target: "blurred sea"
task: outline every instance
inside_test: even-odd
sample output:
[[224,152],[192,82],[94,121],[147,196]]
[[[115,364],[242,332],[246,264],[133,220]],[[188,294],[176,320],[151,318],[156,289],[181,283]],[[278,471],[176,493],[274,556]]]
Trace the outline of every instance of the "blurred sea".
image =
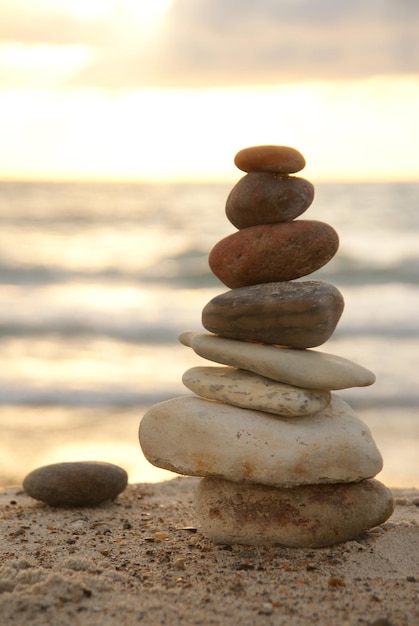
[[[0,192],[0,487],[19,483],[29,470],[50,462],[93,459],[118,463],[127,469],[131,482],[169,479],[175,475],[153,467],[143,458],[137,435],[139,420],[149,405],[188,392],[181,382],[183,371],[205,361],[177,342],[178,332],[187,329],[201,330],[201,310],[211,297],[228,289],[208,271],[207,253],[218,240],[236,230],[225,217],[223,205],[233,184],[78,184],[2,182]],[[371,387],[339,392],[367,422],[384,457],[384,469],[379,478],[391,486],[419,487],[419,313],[419,184],[317,184],[314,203],[302,218],[324,220],[336,228],[342,244],[334,260],[310,277],[329,281],[340,289],[347,305],[333,337],[317,350],[336,353],[375,371],[378,381]]]

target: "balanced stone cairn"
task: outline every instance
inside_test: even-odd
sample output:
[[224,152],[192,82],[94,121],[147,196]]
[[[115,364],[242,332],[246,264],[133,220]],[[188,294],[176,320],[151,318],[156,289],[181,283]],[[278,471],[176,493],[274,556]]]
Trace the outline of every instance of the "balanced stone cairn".
[[335,286],[319,280],[297,281],[325,265],[337,253],[339,237],[330,225],[317,221],[295,219],[309,208],[315,194],[311,182],[291,175],[305,167],[304,157],[291,147],[262,146],[243,149],[235,157],[235,165],[247,174],[234,186],[226,202],[226,215],[238,231],[216,243],[209,256],[210,269],[230,290],[212,299],[203,309],[202,324],[209,333],[188,331],[180,334],[179,341],[204,358],[222,365],[190,368],[183,376],[184,385],[196,395],[181,396],[152,406],[140,423],[140,441],[144,454],[152,464],[182,474],[202,477],[195,495],[196,516],[206,537],[223,544],[280,545],[290,547],[320,547],[350,540],[388,519],[394,508],[391,491],[373,477],[382,469],[382,459],[368,428],[347,403],[332,391],[374,383],[375,374],[346,358],[310,349],[324,343],[333,334],[344,307],[343,297]]

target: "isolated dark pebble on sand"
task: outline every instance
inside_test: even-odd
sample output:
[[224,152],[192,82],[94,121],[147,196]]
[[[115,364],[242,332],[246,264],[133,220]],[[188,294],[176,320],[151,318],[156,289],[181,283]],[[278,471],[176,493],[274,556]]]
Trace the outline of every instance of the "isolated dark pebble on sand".
[[126,488],[128,480],[127,472],[118,466],[104,462],[86,461],[82,462],[64,462],[48,465],[34,470],[27,475],[23,482],[23,488],[28,495],[51,506],[64,507],[93,506],[105,501],[113,499]]

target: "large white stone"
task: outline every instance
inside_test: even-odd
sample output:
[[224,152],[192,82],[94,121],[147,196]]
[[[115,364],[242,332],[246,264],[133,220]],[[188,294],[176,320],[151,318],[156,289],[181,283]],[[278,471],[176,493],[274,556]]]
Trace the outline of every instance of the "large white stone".
[[217,543],[228,544],[267,545],[278,544],[286,547],[315,548],[326,546],[354,539],[369,529],[386,521],[393,512],[394,505],[391,491],[377,480],[368,480],[355,483],[328,485],[311,485],[287,489],[270,487],[261,485],[241,484],[214,478],[205,478],[200,481],[195,496],[195,506],[199,525],[208,538]]
[[277,381],[304,388],[333,390],[370,385],[375,382],[375,375],[365,368],[347,359],[334,355],[313,350],[304,350],[272,346],[223,338],[213,334],[190,331],[184,331],[179,336],[180,342],[190,347],[199,355],[209,360],[254,372],[266,377]]
[[185,372],[182,379],[185,386],[198,395],[208,399],[216,400],[239,407],[263,411],[282,416],[294,417],[310,415],[323,409],[329,404],[331,396],[329,391],[321,390],[305,389],[278,382],[242,369],[238,369],[230,367],[204,367],[191,368]]
[[190,395],[178,397],[155,405],[142,417],[139,434],[141,446],[146,457],[152,464],[184,475],[214,476],[237,482],[244,481],[283,487],[290,487],[305,484],[351,482],[375,476],[382,469],[382,459],[368,428],[344,401],[335,396],[324,410],[307,417],[283,418],[263,412],[240,408]]

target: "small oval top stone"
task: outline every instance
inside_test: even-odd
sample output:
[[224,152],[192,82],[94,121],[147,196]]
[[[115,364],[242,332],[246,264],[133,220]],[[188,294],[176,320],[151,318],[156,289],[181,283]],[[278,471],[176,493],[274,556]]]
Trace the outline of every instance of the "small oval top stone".
[[239,169],[248,173],[253,172],[271,172],[285,175],[297,172],[301,170],[305,167],[305,160],[302,154],[295,149],[287,146],[267,145],[246,148],[239,151],[234,158],[234,163]]
[[124,469],[110,463],[84,461],[86,462],[66,462],[48,465],[34,470],[27,475],[23,482],[23,487],[26,493],[35,499],[56,507],[65,507],[92,506],[114,498],[126,488],[128,477]]

